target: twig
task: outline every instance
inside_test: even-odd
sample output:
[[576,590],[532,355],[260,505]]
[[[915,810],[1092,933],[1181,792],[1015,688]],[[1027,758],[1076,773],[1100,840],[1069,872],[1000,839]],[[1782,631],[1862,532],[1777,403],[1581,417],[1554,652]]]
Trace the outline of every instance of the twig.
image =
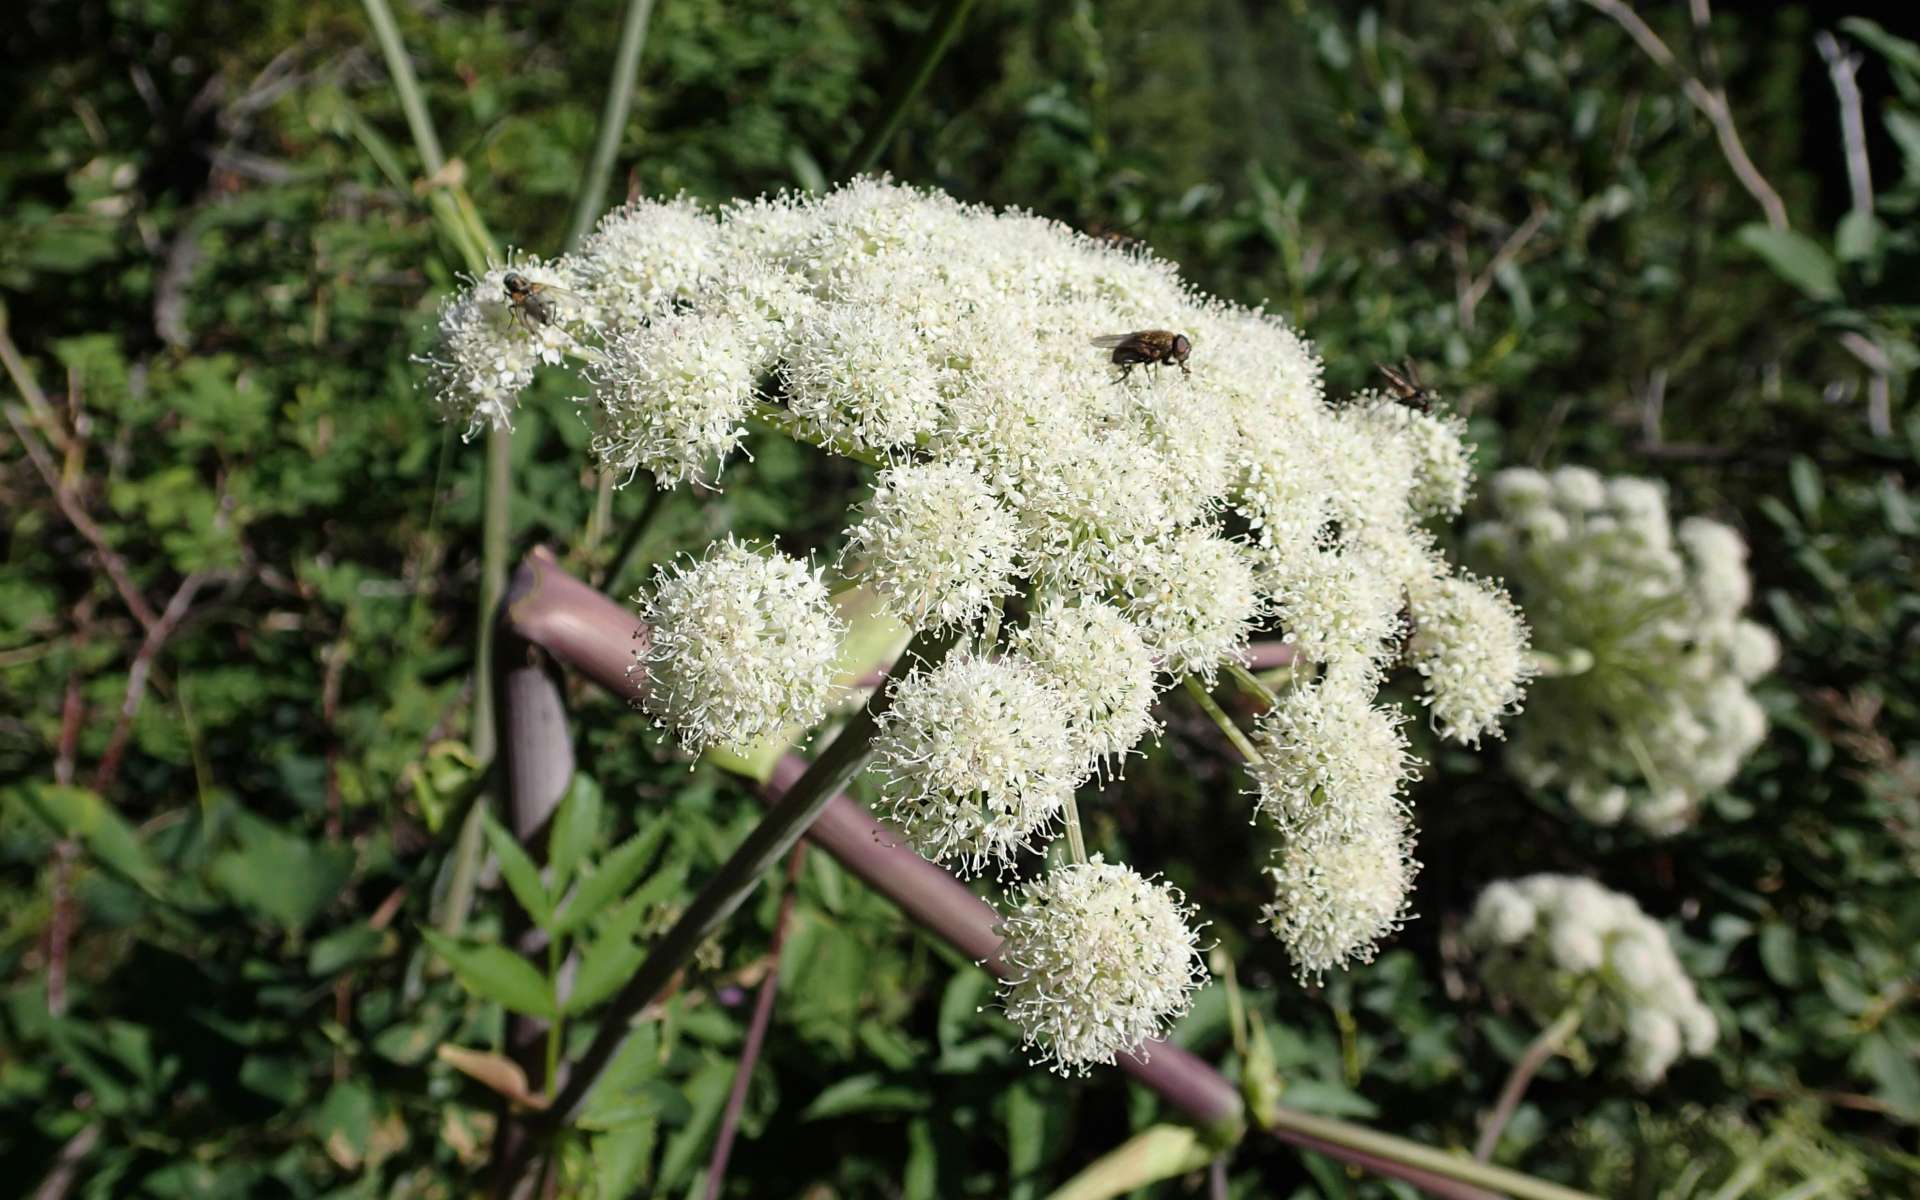
[[1853,211],[1870,215],[1875,207],[1870,162],[1868,154],[1861,93],[1856,76],[1862,61],[1859,55],[1846,52],[1830,32],[1822,31],[1814,38],[1816,47],[1827,65],[1830,78],[1839,102],[1842,134]]
[[104,796],[117,776],[134,717],[144,697],[150,672],[157,655],[186,615],[194,597],[211,576],[209,572],[195,571],[184,578],[158,618],[147,631],[130,667],[127,685],[117,720],[93,777],[93,791]]
[[1890,373],[1892,368],[1892,361],[1883,348],[1877,343],[1856,331],[1848,330],[1837,335],[1839,343],[1869,370],[1869,391],[1868,417],[1870,432],[1883,438],[1892,436]]
[[95,1123],[86,1126],[66,1142],[48,1173],[33,1194],[33,1200],[64,1200],[76,1179],[81,1163],[97,1143],[101,1135],[101,1124]]
[[73,450],[72,439],[55,415],[43,391],[35,380],[10,337],[4,307],[0,307],[0,363],[11,377],[34,418],[56,444],[64,456],[70,456]]
[[1260,764],[1263,760],[1257,749],[1227,713],[1220,706],[1197,676],[1188,675],[1183,680],[1185,688],[1206,714],[1210,717],[1248,764]]
[[1482,272],[1473,278],[1463,290],[1457,302],[1463,328],[1470,330],[1474,328],[1474,312],[1492,285],[1498,272],[1517,258],[1526,245],[1543,227],[1550,214],[1547,206],[1536,201],[1525,221],[1513,230],[1496,251]]
[[1673,52],[1624,0],[1585,0],[1592,7],[1616,22],[1654,63],[1676,75],[1687,98],[1712,125],[1723,154],[1738,180],[1763,210],[1768,226],[1779,231],[1791,228],[1785,204],[1750,157],[1740,137],[1724,90],[1709,87],[1698,78],[1682,70]]
[[1585,996],[1570,1006],[1531,1042],[1509,1072],[1493,1110],[1489,1114],[1475,1147],[1475,1159],[1481,1163],[1489,1162],[1501,1136],[1536,1072],[1559,1050],[1565,1039],[1577,1029],[1585,1006]]
[[1666,367],[1662,366],[1652,370],[1642,391],[1642,437],[1644,445],[1655,446],[1662,444],[1663,436],[1661,429],[1664,409],[1664,400],[1668,376]]
[[[63,514],[94,550],[104,570],[129,611],[144,628],[150,629],[159,618],[133,580],[126,562],[112,547],[103,531],[86,512],[77,495],[65,484],[46,447],[16,407],[7,404],[4,415]],[[0,356],[11,356],[12,344],[4,329],[0,327]],[[23,395],[29,389],[22,385]]]
[[707,1200],[717,1200],[721,1194],[728,1164],[751,1078],[767,1033],[779,987],[782,956],[797,893],[799,874],[805,858],[806,842],[795,844],[788,861],[787,888],[780,903],[770,951],[771,963],[758,988],[754,1008],[707,1170]]

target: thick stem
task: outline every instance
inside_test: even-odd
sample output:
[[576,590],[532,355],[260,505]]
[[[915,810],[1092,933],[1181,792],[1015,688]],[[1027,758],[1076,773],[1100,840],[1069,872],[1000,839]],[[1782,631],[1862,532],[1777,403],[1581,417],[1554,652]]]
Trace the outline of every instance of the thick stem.
[[1246,735],[1214,699],[1202,681],[1197,676],[1189,675],[1184,678],[1184,687],[1200,706],[1212,719],[1236,749],[1249,764],[1259,764],[1264,760]]
[[1531,1042],[1509,1072],[1494,1108],[1489,1114],[1475,1148],[1475,1159],[1481,1162],[1489,1162],[1501,1136],[1536,1072],[1557,1052],[1568,1037],[1578,1028],[1585,1003],[1584,998],[1565,1010]]
[[[845,795],[830,798],[805,836],[868,885],[894,901],[911,920],[991,971],[1000,972],[998,914],[966,886],[901,843],[900,836]],[[645,633],[630,611],[565,574],[547,551],[537,549],[525,562],[508,599],[507,619],[516,632],[616,695],[636,700],[644,693],[645,677],[630,670],[633,643]],[[1488,1188],[1528,1200],[1595,1200],[1591,1196],[1340,1121],[1282,1110],[1269,1132],[1277,1139],[1418,1187],[1432,1195],[1467,1200],[1489,1200]],[[1142,1047],[1140,1056],[1121,1055],[1118,1068],[1150,1088],[1223,1147],[1236,1140],[1245,1123],[1244,1104],[1235,1085],[1191,1052],[1157,1041]],[[791,754],[781,760],[763,791],[771,798],[780,797],[809,771],[805,760]]]
[[[544,860],[547,832],[573,778],[576,766],[561,683],[545,653],[504,626],[496,630],[496,655],[490,672],[497,688],[499,757],[496,763],[504,823],[537,860]],[[564,1035],[562,1022],[515,1015],[509,1023],[507,1049],[539,1090],[550,1097],[560,1085],[559,1055]],[[561,957],[560,946],[515,908],[507,936],[521,955],[537,959],[544,949],[549,975],[559,995],[565,996],[573,967]],[[503,1106],[495,1142],[495,1161],[504,1161],[522,1148],[530,1135],[523,1120],[510,1108]],[[475,821],[485,806],[485,792],[475,803],[470,819]],[[476,845],[469,861],[477,867],[484,852]],[[472,895],[470,879],[465,894]]]
[[[768,870],[793,847],[839,790],[865,765],[880,718],[890,703],[890,692],[882,688],[821,752],[795,784],[701,889],[675,924],[655,944],[635,974],[608,1005],[601,1018],[600,1032],[574,1068],[549,1113],[560,1122],[578,1114],[588,1092],[628,1038],[630,1021],[658,995],[698,949],[750,896]],[[901,662],[942,655],[945,635],[922,634],[906,651]]]
[[929,79],[935,67],[944,56],[973,4],[973,0],[945,0],[920,42],[914,57],[898,77],[884,104],[880,115],[857,146],[841,164],[837,177],[843,180],[864,173],[872,168],[898,129],[908,108]]
[[1342,1121],[1283,1108],[1279,1110],[1269,1131],[1282,1140],[1303,1144],[1308,1137],[1322,1144],[1312,1147],[1333,1146],[1392,1161],[1450,1181],[1511,1196],[1518,1200],[1595,1200],[1589,1194],[1424,1145]]

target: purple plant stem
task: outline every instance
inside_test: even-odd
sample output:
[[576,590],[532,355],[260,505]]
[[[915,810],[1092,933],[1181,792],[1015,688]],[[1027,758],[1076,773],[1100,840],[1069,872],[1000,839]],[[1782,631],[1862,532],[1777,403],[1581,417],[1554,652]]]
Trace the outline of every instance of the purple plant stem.
[[770,952],[771,964],[757,991],[754,1008],[738,1065],[709,1162],[706,1193],[707,1200],[719,1199],[749,1085],[769,1027],[778,991],[784,948],[796,897],[799,874],[805,858],[806,845],[804,841],[796,845],[789,856],[787,887],[781,899]]
[[[840,793],[828,802],[806,837],[872,887],[898,904],[908,916],[990,970],[996,970],[999,941],[995,911],[942,869],[919,857],[860,805]],[[528,555],[505,595],[503,621],[514,633],[615,694],[634,701],[644,694],[644,676],[634,669],[633,651],[645,631],[631,611],[567,574],[548,551],[541,547]],[[1196,1056],[1172,1044],[1153,1042],[1142,1048],[1142,1057],[1121,1056],[1118,1066],[1209,1133],[1229,1141],[1246,1118],[1236,1085]],[[1284,1128],[1269,1131],[1277,1140],[1408,1183],[1447,1200],[1489,1200],[1495,1193],[1308,1133]],[[806,761],[790,754],[781,760],[763,792],[776,797],[805,771]],[[1489,1174],[1511,1175],[1516,1183],[1532,1183],[1524,1176],[1483,1167]]]
[[[574,775],[575,760],[561,687],[543,650],[516,635],[504,620],[493,636],[494,714],[501,761],[505,824],[538,862],[544,860],[548,827]],[[550,1033],[546,1020],[516,1015],[510,1019],[507,1050],[538,1089],[552,1095],[562,1080],[545,1080],[545,1043]],[[503,1101],[492,1160],[503,1164],[519,1158],[531,1133],[523,1119]],[[521,954],[537,959],[546,952],[547,936],[522,913],[513,913],[508,935]],[[528,1195],[537,1179],[514,1180],[496,1177],[496,1189],[507,1195]],[[577,964],[568,961],[556,982],[563,998]],[[475,803],[487,803],[485,793]]]

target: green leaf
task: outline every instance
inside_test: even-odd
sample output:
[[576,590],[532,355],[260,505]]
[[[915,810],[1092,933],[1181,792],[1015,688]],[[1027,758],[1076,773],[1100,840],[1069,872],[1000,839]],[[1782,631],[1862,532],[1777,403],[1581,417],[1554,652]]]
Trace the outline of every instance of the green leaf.
[[1820,472],[1812,460],[1803,455],[1796,455],[1789,461],[1789,480],[1798,506],[1803,516],[1811,523],[1817,520],[1823,497],[1823,489]]
[[1893,34],[1873,20],[1860,17],[1847,17],[1838,23],[1842,30],[1875,50],[1888,60],[1888,65],[1920,77],[1920,44]]
[[1831,256],[1816,242],[1792,230],[1777,230],[1760,224],[1749,224],[1738,231],[1736,240],[1758,255],[1782,278],[1813,300],[1835,301],[1840,296],[1837,269]]
[[515,837],[489,813],[482,812],[482,822],[486,837],[501,866],[501,871],[516,899],[535,925],[545,930],[551,923],[553,916],[553,902],[541,881],[539,870]]
[[707,1063],[687,1084],[684,1090],[693,1111],[687,1125],[669,1139],[662,1156],[658,1190],[662,1194],[675,1187],[691,1174],[697,1161],[703,1163],[711,1144],[713,1129],[731,1085],[736,1065],[730,1061],[716,1060]]
[[234,832],[238,845],[217,855],[210,869],[210,879],[236,903],[293,930],[302,929],[339,896],[352,873],[354,854],[347,846],[307,839],[242,812],[234,816]]
[[573,987],[562,1008],[570,1015],[586,1011],[607,999],[631,976],[645,958],[646,949],[624,935],[602,936],[587,947],[582,957]]
[[914,1118],[908,1125],[908,1157],[903,1174],[902,1185],[902,1200],[935,1200],[938,1194],[938,1156],[930,1121],[924,1118]]
[[668,823],[662,820],[631,838],[612,851],[595,872],[584,879],[553,921],[550,931],[557,936],[565,936],[582,928],[609,903],[626,892],[644,873],[655,851],[667,833]]
[[1791,927],[1775,921],[1763,927],[1758,938],[1758,949],[1763,968],[1775,982],[1787,987],[1796,987],[1801,980],[1794,933]]
[[923,1090],[897,1083],[889,1083],[885,1076],[875,1073],[864,1073],[845,1078],[823,1089],[799,1115],[801,1122],[858,1113],[921,1111],[929,1107],[930,1099]]
[[362,920],[315,941],[309,950],[307,966],[309,974],[319,978],[329,977],[343,969],[371,958],[378,954],[385,940],[385,932],[372,928]]
[[60,836],[78,839],[98,862],[155,896],[167,877],[136,831],[98,796],[89,790],[48,784],[32,784],[16,792],[28,809]]
[[422,934],[433,949],[449,962],[461,984],[478,997],[500,1003],[512,1011],[536,1018],[551,1019],[557,1015],[551,984],[532,964],[498,943],[478,944],[462,943],[430,929],[422,929]]
[[1887,228],[1870,211],[1850,210],[1838,223],[1835,236],[1835,255],[1843,262],[1861,262],[1876,258],[1886,242]]
[[600,1196],[623,1196],[639,1194],[649,1181],[652,1157],[658,1134],[658,1122],[649,1117],[621,1125],[591,1137],[591,1149],[594,1165],[594,1179]]
[[549,866],[552,872],[551,887],[556,894],[563,893],[574,872],[597,836],[602,810],[602,793],[596,781],[585,773],[576,771],[555,815],[549,839]]

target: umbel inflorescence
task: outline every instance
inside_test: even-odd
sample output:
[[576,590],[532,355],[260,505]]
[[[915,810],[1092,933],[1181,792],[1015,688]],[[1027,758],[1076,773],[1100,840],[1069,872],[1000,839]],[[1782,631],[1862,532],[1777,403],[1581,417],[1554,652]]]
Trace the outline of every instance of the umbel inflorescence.
[[1766,718],[1748,687],[1775,666],[1779,643],[1766,628],[1741,615],[1751,594],[1745,542],[1733,528],[1698,516],[1672,523],[1659,485],[1633,476],[1604,479],[1587,468],[1565,467],[1548,474],[1526,469],[1506,469],[1491,479],[1491,514],[1468,531],[1468,554],[1506,577],[1525,602],[1538,647],[1558,660],[1559,669],[1535,686],[1526,720],[1507,749],[1516,774],[1534,788],[1562,790],[1578,814],[1606,826],[1626,820],[1653,834],[1671,834],[1694,821],[1703,796],[1727,785],[1767,731]]
[[1698,997],[1663,928],[1646,915],[1633,899],[1580,877],[1543,874],[1490,884],[1480,896],[1464,933],[1477,958],[1480,975],[1491,989],[1517,1003],[1543,1025],[1569,1009],[1577,1013],[1578,1028],[1589,1039],[1599,1042],[1624,1041],[1626,1072],[1643,1087],[1659,1081],[1678,1057],[1706,1055],[1718,1037],[1718,1022]]
[[[1313,349],[1279,318],[1196,293],[1170,264],[1025,213],[990,210],[867,179],[824,195],[767,197],[708,210],[686,201],[635,203],[611,213],[573,256],[512,266],[541,289],[543,321],[511,309],[496,271],[447,304],[430,377],[441,409],[472,427],[506,423],[535,370],[562,357],[584,377],[599,464],[621,477],[712,487],[751,436],[788,436],[875,467],[871,491],[852,505],[836,575],[867,587],[905,627],[957,641],[950,654],[899,676],[871,748],[884,811],[924,855],[964,871],[1005,868],[1021,851],[1044,848],[1072,815],[1076,788],[1108,780],[1155,726],[1153,700],[1167,685],[1242,662],[1251,632],[1269,629],[1295,646],[1293,681],[1256,729],[1255,811],[1274,833],[1272,925],[1305,976],[1361,959],[1403,918],[1415,866],[1404,785],[1418,770],[1400,730],[1406,714],[1376,696],[1386,671],[1405,663],[1439,734],[1473,744],[1516,709],[1528,674],[1525,625],[1497,585],[1453,571],[1421,526],[1461,509],[1471,476],[1459,420],[1410,410],[1372,392],[1330,404]],[[725,541],[697,561],[667,569],[645,596],[650,710],[691,748],[737,747],[815,723],[828,708],[835,625],[821,568]],[[1098,860],[1057,868],[1011,901],[1005,926],[1006,1005],[1042,1055],[1063,1070],[1082,1069],[1165,1029],[1202,976],[1184,902],[1163,885]],[[1192,344],[1187,366],[1119,370],[1094,339],[1144,329],[1179,330]]]

